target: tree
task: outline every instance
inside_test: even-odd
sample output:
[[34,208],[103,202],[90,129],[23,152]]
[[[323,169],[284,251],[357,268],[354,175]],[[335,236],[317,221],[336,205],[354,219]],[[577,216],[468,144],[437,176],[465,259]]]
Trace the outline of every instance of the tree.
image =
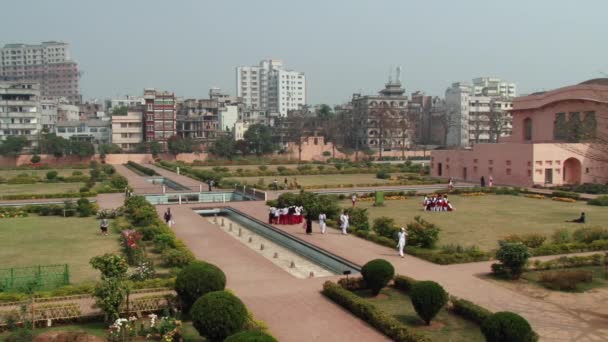
[[370,261],[363,266],[361,270],[361,273],[367,286],[369,287],[373,295],[378,295],[382,288],[384,288],[388,283],[394,276],[394,267],[387,261],[383,259],[377,259]]
[[114,154],[118,154],[122,153],[122,148],[116,144],[111,143],[109,144],[103,144],[99,145],[99,152],[101,155]]
[[149,149],[151,154],[155,157],[162,152],[163,148],[161,144],[157,141],[153,141],[148,143],[148,149]]
[[70,153],[71,155],[75,155],[81,158],[89,157],[95,154],[95,149],[92,143],[87,141],[71,140],[69,143]]
[[496,259],[498,260],[507,268],[509,276],[513,279],[519,279],[523,271],[523,269],[528,259],[531,255],[528,248],[520,242],[511,242],[499,241],[500,246],[496,254]]
[[38,155],[36,154],[31,157],[30,161],[32,164],[36,164],[40,162],[41,161],[41,157]]
[[227,158],[228,159],[232,159],[236,154],[236,148],[237,142],[230,136],[221,136],[217,138],[209,150],[211,153],[219,157]]
[[120,106],[112,108],[112,115],[127,115],[128,113],[128,107],[124,106]]
[[106,315],[106,320],[113,321],[119,318],[120,312],[120,307],[128,293],[128,287],[124,281],[128,270],[128,265],[126,260],[121,256],[113,254],[105,254],[101,256],[94,257],[89,261],[93,267],[101,272],[101,281],[95,286],[94,293],[96,300],[96,305],[102,309]]
[[317,113],[317,116],[321,121],[326,122],[335,119],[335,114],[330,106],[326,104],[322,104],[319,109]]
[[249,150],[259,156],[265,154],[270,153],[274,151],[274,146],[272,142],[272,133],[270,127],[260,124],[255,124],[250,126],[247,130],[244,135],[244,140],[247,144]]
[[411,302],[420,318],[424,320],[427,325],[430,325],[430,322],[445,305],[448,299],[448,295],[441,285],[432,281],[420,281],[413,284],[410,294]]
[[51,133],[42,135],[39,143],[40,145],[41,153],[51,154],[57,158],[59,158],[64,155],[68,154],[69,145],[69,141],[63,138],[58,136],[54,133]]
[[309,108],[305,107],[299,110],[290,111],[287,118],[284,121],[287,126],[286,131],[286,135],[287,141],[295,143],[298,149],[298,161],[301,161],[302,146],[305,140],[311,133],[311,128],[314,124],[311,119],[308,115],[308,109]]
[[0,154],[4,156],[11,157],[15,157],[19,155],[22,151],[28,144],[27,138],[24,136],[14,136],[10,135],[12,136],[7,136],[0,146]]
[[172,154],[176,155],[180,153],[192,153],[194,148],[194,139],[187,137],[183,138],[176,136],[172,136],[168,141],[168,149]]
[[384,147],[388,142],[391,148],[395,128],[397,123],[402,119],[405,120],[405,112],[400,112],[399,110],[392,108],[386,103],[383,102],[376,107],[370,110],[371,117],[370,128],[376,129],[377,144],[379,152],[379,159],[382,159]]
[[488,128],[489,132],[489,142],[498,143],[501,136],[506,130],[509,124],[508,112],[501,110],[495,103],[493,99],[490,103],[490,110],[487,115]]

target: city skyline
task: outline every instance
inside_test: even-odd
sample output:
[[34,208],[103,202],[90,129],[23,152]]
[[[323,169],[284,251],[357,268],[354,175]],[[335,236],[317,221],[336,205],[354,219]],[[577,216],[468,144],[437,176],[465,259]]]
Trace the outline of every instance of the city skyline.
[[[2,8],[8,13],[26,13],[34,25],[22,25],[21,15],[7,16],[0,24],[3,35],[0,44],[16,43],[37,44],[51,39],[70,43],[73,59],[78,62],[83,73],[81,87],[84,99],[142,94],[143,88],[150,87],[174,92],[181,97],[201,97],[215,86],[236,95],[235,68],[268,58],[281,59],[291,68],[305,73],[308,80],[308,103],[340,104],[349,100],[352,93],[376,94],[387,81],[390,67],[402,66],[402,80],[408,94],[419,89],[430,95],[442,96],[451,83],[483,76],[498,77],[517,84],[521,94],[577,83],[601,76],[608,71],[607,46],[600,44],[602,16],[608,4],[591,0],[593,12],[576,4],[539,1],[531,4],[520,1],[499,4],[476,1],[455,4],[436,1],[428,3],[382,2],[321,2],[291,3],[268,1],[265,6],[244,2],[231,1],[220,3],[185,1],[175,4],[163,2],[141,1],[126,2],[108,1],[100,8],[68,1],[40,2],[35,6],[23,3],[9,3]],[[169,25],[148,25],[164,19]],[[252,26],[251,18],[264,18]],[[563,25],[573,21],[577,25]]]

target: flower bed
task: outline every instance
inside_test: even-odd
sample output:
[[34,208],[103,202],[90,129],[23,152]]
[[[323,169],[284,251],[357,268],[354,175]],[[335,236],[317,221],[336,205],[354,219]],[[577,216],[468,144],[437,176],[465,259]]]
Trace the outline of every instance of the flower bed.
[[536,194],[527,194],[524,196],[528,198],[539,199],[545,199],[546,197],[542,195]]
[[4,208],[0,208],[0,219],[3,218],[19,218],[26,217],[28,216],[28,212],[22,208],[2,207]]
[[464,197],[471,197],[484,196],[487,194],[483,192],[471,192],[469,193],[462,193],[461,196]]

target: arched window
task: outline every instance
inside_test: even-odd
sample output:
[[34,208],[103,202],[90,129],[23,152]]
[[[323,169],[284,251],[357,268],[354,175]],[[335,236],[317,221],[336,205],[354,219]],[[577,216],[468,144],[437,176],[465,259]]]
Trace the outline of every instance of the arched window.
[[525,141],[531,141],[532,139],[532,130],[533,128],[532,123],[532,119],[528,117],[529,118],[524,119],[523,122],[523,136]]

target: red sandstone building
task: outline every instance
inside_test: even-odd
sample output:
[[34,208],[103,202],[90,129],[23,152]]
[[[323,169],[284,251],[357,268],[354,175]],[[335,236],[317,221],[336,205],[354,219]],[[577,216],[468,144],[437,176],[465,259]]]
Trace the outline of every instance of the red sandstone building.
[[438,177],[452,177],[459,180],[479,182],[482,175],[488,182],[490,175],[496,184],[504,184],[520,186],[530,186],[534,185],[553,186],[568,184],[595,183],[608,183],[608,146],[606,146],[608,134],[608,79],[595,79],[576,85],[516,98],[513,102],[513,127],[511,136],[502,138],[499,144],[477,144],[466,150],[436,150],[431,153],[431,175]]

